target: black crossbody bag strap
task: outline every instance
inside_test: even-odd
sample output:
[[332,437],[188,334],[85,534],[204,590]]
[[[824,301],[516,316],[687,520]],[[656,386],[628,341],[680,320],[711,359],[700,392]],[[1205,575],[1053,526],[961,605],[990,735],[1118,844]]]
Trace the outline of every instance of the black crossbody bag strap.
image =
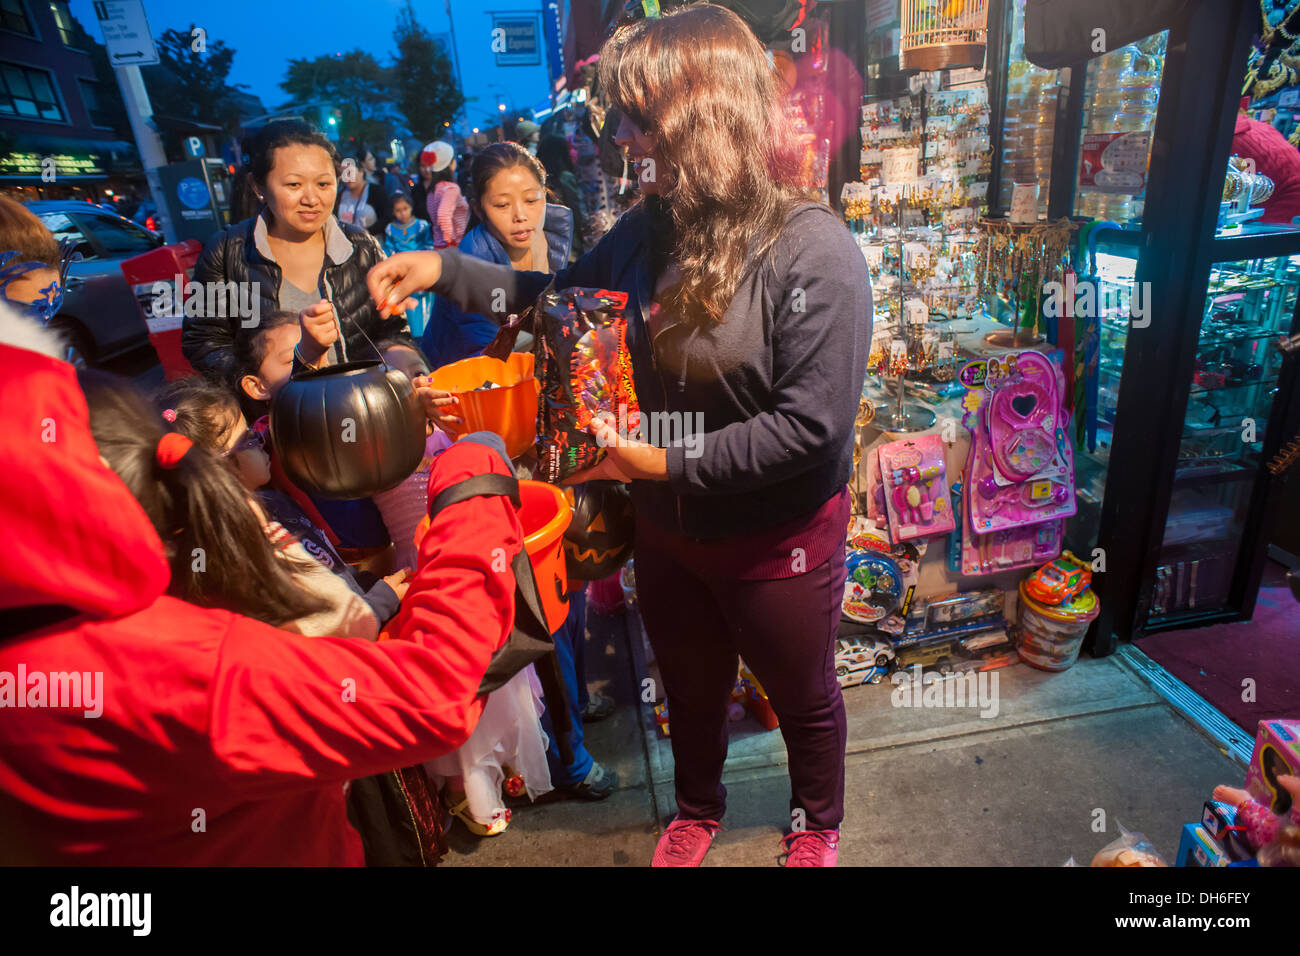
[[[561,759],[567,765],[574,761],[567,731],[572,729],[565,685],[551,635],[546,622],[535,578],[525,550],[521,547],[510,562],[516,583],[515,619],[506,643],[495,652],[483,677],[478,692],[481,696],[499,688],[529,664],[536,664],[536,671],[547,701]],[[520,504],[518,480],[510,475],[484,474],[465,479],[444,489],[434,497],[428,510],[431,518],[450,505],[475,497],[507,496],[517,508]]]
[[520,507],[519,484],[518,480],[512,476],[490,473],[468,478],[449,486],[438,493],[429,505],[429,514],[431,519],[448,506],[474,497],[503,495],[509,497],[516,508]]

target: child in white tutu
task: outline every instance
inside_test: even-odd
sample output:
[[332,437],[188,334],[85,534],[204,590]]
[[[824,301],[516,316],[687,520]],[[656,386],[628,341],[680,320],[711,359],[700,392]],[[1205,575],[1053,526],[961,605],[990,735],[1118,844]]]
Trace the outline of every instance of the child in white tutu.
[[496,836],[507,828],[512,814],[503,802],[503,786],[512,796],[526,793],[532,800],[552,789],[546,754],[547,740],[539,721],[543,708],[541,689],[533,667],[530,665],[489,695],[480,720],[469,740],[455,751],[426,763],[424,768],[439,785],[445,784],[444,799],[450,812],[460,819],[471,832],[479,836]]

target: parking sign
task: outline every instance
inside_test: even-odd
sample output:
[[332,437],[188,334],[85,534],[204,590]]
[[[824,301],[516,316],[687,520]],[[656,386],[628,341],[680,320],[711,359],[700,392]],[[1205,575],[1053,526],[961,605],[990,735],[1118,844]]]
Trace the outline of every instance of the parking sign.
[[96,0],[93,5],[102,31],[110,62],[112,66],[143,65],[152,65],[160,62],[141,0]]

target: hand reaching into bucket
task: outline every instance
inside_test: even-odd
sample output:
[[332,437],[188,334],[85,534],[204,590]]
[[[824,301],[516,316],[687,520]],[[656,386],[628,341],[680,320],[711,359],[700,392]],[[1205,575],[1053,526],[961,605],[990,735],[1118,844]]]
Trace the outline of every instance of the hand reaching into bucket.
[[447,412],[459,403],[459,399],[452,393],[432,387],[432,379],[428,376],[418,376],[411,381],[423,406],[426,415],[435,426],[453,438],[457,437],[454,426],[462,424],[462,419]]
[[382,318],[386,318],[394,313],[415,310],[418,306],[412,295],[432,287],[440,277],[442,269],[441,257],[436,251],[401,252],[384,259],[371,268],[367,275],[367,286]]
[[310,367],[318,367],[339,337],[339,329],[332,305],[329,301],[323,299],[299,313],[301,333],[298,349],[299,359]]
[[412,571],[408,568],[402,568],[382,578],[393,590],[400,601],[404,599],[410,587],[412,575]]

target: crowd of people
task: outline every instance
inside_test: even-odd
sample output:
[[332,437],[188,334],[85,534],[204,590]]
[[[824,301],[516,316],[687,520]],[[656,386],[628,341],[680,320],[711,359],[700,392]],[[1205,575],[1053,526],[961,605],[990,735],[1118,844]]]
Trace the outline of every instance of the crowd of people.
[[[426,515],[436,496],[473,476],[528,477],[530,457],[511,461],[500,437],[480,431],[457,439],[457,396],[433,388],[430,371],[481,352],[508,316],[529,306],[548,285],[616,290],[629,294],[627,341],[643,414],[702,414],[708,428],[694,455],[621,436],[597,466],[571,479],[627,481],[635,503],[637,591],[672,713],[678,812],[655,849],[655,865],[699,865],[725,815],[726,711],[740,655],[765,686],[786,738],[797,826],[782,841],[787,865],[834,865],[844,797],[845,713],[832,663],[843,581],[853,423],[868,353],[871,306],[865,263],[838,216],[799,191],[771,68],[757,39],[732,12],[705,4],[621,28],[589,70],[624,152],[639,168],[640,200],[614,222],[579,169],[596,162],[595,139],[538,128],[459,160],[451,143],[429,143],[411,181],[382,168],[368,149],[344,160],[325,136],[301,123],[271,123],[246,142],[238,205],[249,213],[209,240],[192,276],[197,283],[249,283],[260,297],[257,323],[222,314],[185,317],[181,348],[197,374],[149,394],[111,373],[63,364],[40,324],[58,309],[60,253],[37,219],[16,204],[0,204],[0,280],[9,303],[0,321],[6,523],[14,545],[0,553],[0,672],[103,672],[107,701],[97,722],[53,708],[0,718],[0,851],[16,861],[78,863],[419,863],[436,859],[443,832],[438,806],[482,839],[510,826],[509,796],[606,799],[619,778],[586,749],[582,724],[612,714],[615,702],[586,688],[586,593],[573,583],[565,623],[552,635],[561,683],[547,687],[530,665],[484,694],[479,683],[514,626],[514,577],[490,566],[497,552],[519,553],[523,533],[508,494],[478,494]],[[268,441],[268,411],[294,375],[376,356],[411,379],[428,418],[423,460],[398,487],[365,499],[337,500],[294,485]]]

